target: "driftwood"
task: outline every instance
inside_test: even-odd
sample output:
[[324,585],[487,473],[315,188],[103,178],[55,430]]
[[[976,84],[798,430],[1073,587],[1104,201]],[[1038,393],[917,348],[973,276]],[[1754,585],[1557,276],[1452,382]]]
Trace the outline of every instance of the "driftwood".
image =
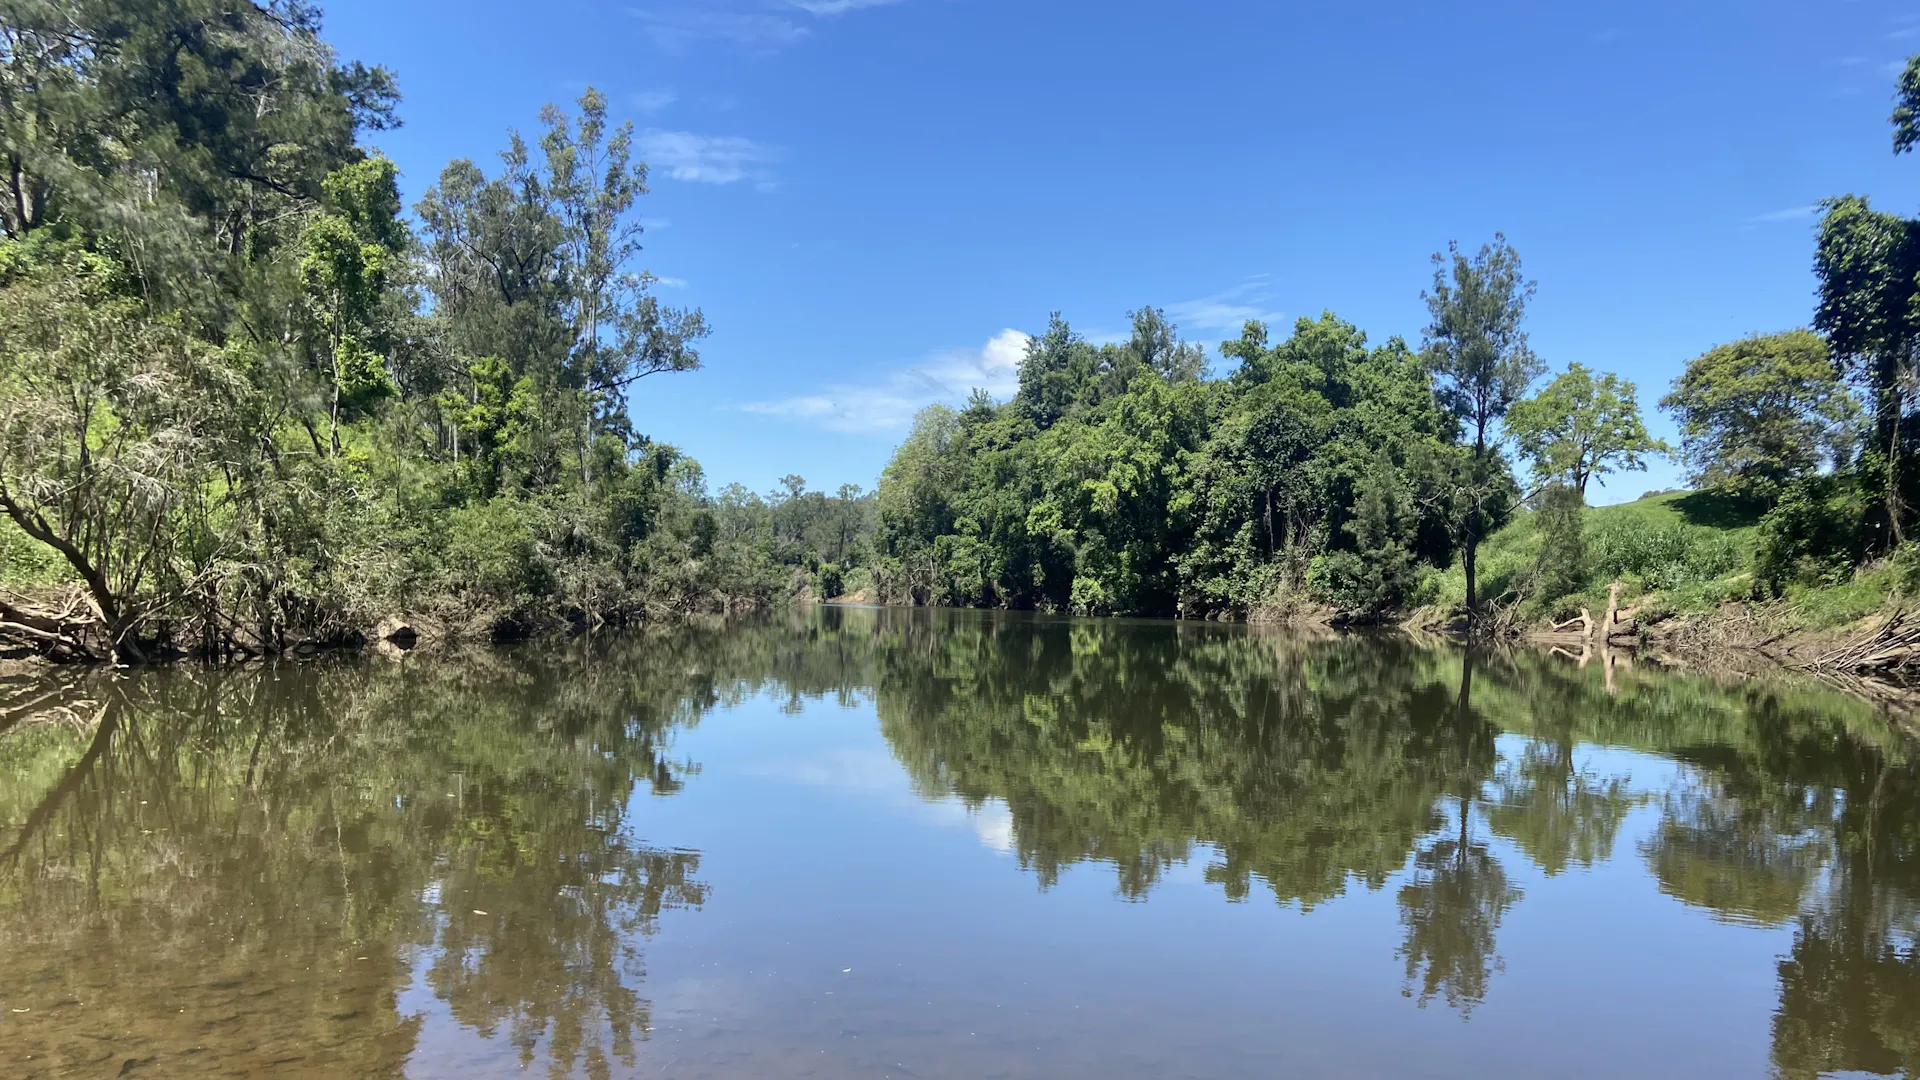
[[1567,635],[1572,627],[1579,626],[1577,640],[1586,641],[1591,639],[1595,624],[1589,609],[1583,606],[1578,617],[1552,624],[1549,634],[1555,636]]
[[1856,674],[1885,674],[1920,666],[1920,626],[1913,623],[1904,609],[1898,609],[1886,618],[1877,629],[1804,662],[1804,666],[1817,671]]
[[1639,629],[1637,620],[1638,606],[1622,608],[1619,599],[1622,586],[1616,581],[1610,585],[1608,593],[1608,609],[1602,624],[1602,641],[1610,641],[1621,638],[1637,638]]
[[96,645],[102,624],[82,593],[75,590],[67,595],[65,603],[57,607],[43,603],[37,604],[20,597],[0,598],[0,641],[12,641],[56,661],[94,661],[105,655]]

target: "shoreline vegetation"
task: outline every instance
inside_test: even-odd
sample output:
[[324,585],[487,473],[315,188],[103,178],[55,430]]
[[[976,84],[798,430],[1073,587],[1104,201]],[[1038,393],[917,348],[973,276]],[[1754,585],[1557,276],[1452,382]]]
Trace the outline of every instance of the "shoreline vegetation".
[[[663,303],[641,255],[647,168],[597,90],[543,112],[530,138],[512,131],[489,164],[453,160],[411,208],[402,205],[395,166],[361,141],[401,122],[395,75],[335,56],[303,0],[87,0],[0,9],[0,445],[0,653],[73,662],[239,659],[366,644],[494,640],[816,601],[1420,628],[1573,647],[1631,641],[1659,651],[1749,649],[1817,670],[1900,679],[1920,666],[1920,638],[1904,613],[1920,592],[1914,387],[1920,376],[1920,225],[1850,195],[1826,201],[1813,254],[1820,289],[1810,328],[1745,337],[1686,361],[1659,402],[1681,432],[1677,448],[1648,434],[1635,384],[1576,363],[1554,370],[1530,346],[1524,320],[1536,287],[1505,237],[1435,255],[1421,341],[1376,340],[1330,311],[1279,334],[1257,320],[1219,347],[1222,372],[1155,307],[1135,310],[1125,340],[1090,342],[1057,313],[1020,361],[1016,394],[924,410],[871,492],[849,484],[829,495],[790,475],[773,494],[711,487],[697,461],[635,429],[629,406],[654,377],[699,369],[706,316]],[[1590,508],[1588,485],[1672,453],[1686,463],[1691,489]],[[1894,152],[1920,142],[1920,57],[1899,80]]]

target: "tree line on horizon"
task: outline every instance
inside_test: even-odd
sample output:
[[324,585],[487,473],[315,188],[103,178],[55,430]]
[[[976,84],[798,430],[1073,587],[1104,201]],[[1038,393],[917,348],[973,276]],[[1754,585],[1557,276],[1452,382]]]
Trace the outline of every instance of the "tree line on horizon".
[[[1574,363],[1551,375],[1529,344],[1523,320],[1536,288],[1505,238],[1436,255],[1433,284],[1422,296],[1430,318],[1418,348],[1397,336],[1379,344],[1331,311],[1298,321],[1282,341],[1260,320],[1218,348],[1232,370],[1209,378],[1204,354],[1152,307],[1135,312],[1127,341],[1095,346],[1057,315],[1021,361],[1018,392],[1002,403],[977,392],[964,408],[927,408],[885,470],[880,486],[874,579],[879,596],[904,602],[1187,617],[1282,616],[1301,607],[1329,608],[1351,621],[1375,621],[1436,605],[1461,626],[1485,625],[1494,607],[1538,617],[1564,615],[1610,577],[1642,589],[1689,575],[1722,574],[1715,600],[1766,600],[1844,582],[1864,565],[1892,559],[1920,586],[1920,548],[1908,539],[1920,494],[1914,421],[1920,377],[1920,220],[1875,210],[1863,196],[1826,199],[1816,241],[1817,302],[1810,327],[1748,336],[1692,358],[1659,402],[1680,429],[1678,448],[1648,435],[1633,382]],[[1669,538],[1598,536],[1583,509],[1592,479],[1642,468],[1655,455],[1674,455],[1723,515],[1759,525],[1752,552],[1696,530]],[[1524,515],[1539,535],[1524,566],[1503,568],[1489,596],[1477,559],[1487,538]],[[1900,78],[1894,151],[1920,146],[1920,56]]]
[[[1279,339],[1257,322],[1220,349],[1235,367],[1220,379],[1157,309],[1141,309],[1126,342],[1094,346],[1058,317],[1030,346],[1013,399],[925,412],[871,494],[849,484],[829,496],[790,476],[773,494],[711,489],[697,462],[635,429],[629,403],[646,378],[698,368],[706,317],[662,302],[640,257],[647,168],[593,89],[570,111],[548,106],[533,138],[512,132],[492,169],[456,159],[409,211],[394,167],[362,138],[400,123],[394,75],[336,57],[305,0],[86,0],[0,6],[0,605],[0,638],[56,656],[136,660],[181,653],[256,654],[357,639],[387,614],[492,637],[850,593],[891,601],[1110,613],[1246,616],[1308,602],[1371,620],[1443,599],[1476,619],[1491,606],[1568,596],[1593,575],[1580,510],[1589,481],[1668,449],[1646,433],[1632,383],[1573,364],[1546,381],[1523,327],[1533,287],[1505,239],[1438,256],[1423,340],[1377,342],[1330,312]],[[1766,518],[1755,592],[1838,578],[1860,563],[1905,551],[1916,491],[1911,398],[1920,351],[1920,225],[1850,196],[1828,202],[1817,253],[1822,292],[1812,329],[1740,340],[1694,360],[1668,396],[1695,481],[1749,502]],[[1487,539],[1520,513],[1533,513],[1547,538],[1521,582],[1503,571],[1484,591],[1476,561]],[[1895,117],[1896,151],[1915,145],[1920,73],[1908,70]]]

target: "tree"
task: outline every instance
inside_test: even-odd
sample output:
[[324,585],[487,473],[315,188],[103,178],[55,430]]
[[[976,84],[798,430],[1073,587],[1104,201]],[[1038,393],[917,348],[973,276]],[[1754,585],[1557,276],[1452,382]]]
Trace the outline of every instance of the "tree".
[[637,198],[646,193],[644,165],[631,161],[631,128],[608,126],[605,97],[590,88],[581,96],[577,121],[551,105],[541,114],[545,128],[538,157],[517,133],[510,135],[499,175],[490,178],[467,159],[451,163],[417,208],[424,224],[432,309],[450,350],[467,360],[454,366],[462,371],[477,357],[495,355],[507,360],[514,376],[531,378],[541,418],[526,483],[554,481],[564,457],[571,456],[583,484],[593,480],[594,445],[605,435],[624,453],[632,434],[626,395],[636,381],[652,374],[698,369],[697,342],[709,333],[702,313],[664,307],[649,291],[656,279],[635,265],[641,250]]
[[[215,336],[243,292],[243,268],[288,238],[283,222],[319,200],[323,179],[361,154],[354,141],[359,129],[393,127],[398,96],[390,72],[339,63],[318,34],[318,10],[303,0],[78,0],[44,3],[8,0],[0,28],[0,228],[16,240],[41,227],[58,226],[113,241],[147,298],[167,308],[192,307]],[[201,287],[210,277],[222,287]]]
[[312,216],[302,235],[301,281],[318,333],[317,351],[330,360],[329,446],[334,455],[340,452],[339,429],[343,404],[350,410],[396,391],[380,349],[382,333],[377,319],[392,276],[411,240],[398,218],[400,202],[396,184],[397,168],[385,157],[372,157],[337,171],[324,184],[328,207]]
[[1019,386],[1015,400],[1034,424],[1043,429],[1052,425],[1069,412],[1086,394],[1097,376],[1098,352],[1074,331],[1057,311],[1050,318],[1048,329],[1044,334],[1031,340],[1018,372]]
[[1865,198],[1850,195],[1828,200],[1819,231],[1816,270],[1821,289],[1814,324],[1826,337],[1834,359],[1864,389],[1874,411],[1874,437],[1862,459],[1863,471],[1882,477],[1885,540],[1896,545],[1904,539],[1908,497],[1904,463],[1910,452],[1907,418],[1920,369],[1920,221],[1873,210]]
[[1503,487],[1511,486],[1503,460],[1497,463],[1490,435],[1543,369],[1520,326],[1536,285],[1522,277],[1519,256],[1500,234],[1470,259],[1454,242],[1446,255],[1436,254],[1433,292],[1423,294],[1432,318],[1425,339],[1425,359],[1439,381],[1439,398],[1472,436],[1469,466],[1458,482],[1459,526],[1466,582],[1466,604],[1470,622],[1478,616],[1477,546],[1500,522]]
[[1192,381],[1200,378],[1205,374],[1206,362],[1204,351],[1194,344],[1179,340],[1177,327],[1166,319],[1164,310],[1146,307],[1131,313],[1132,335],[1124,350],[1133,368],[1151,370],[1170,382]]
[[1504,426],[1532,467],[1539,484],[1562,483],[1577,491],[1584,501],[1589,480],[1616,471],[1644,471],[1646,456],[1670,452],[1665,443],[1650,437],[1641,418],[1635,385],[1608,372],[1597,377],[1587,368],[1575,362],[1533,397],[1514,403]]
[[1824,338],[1802,329],[1767,335],[1756,335],[1714,348],[1691,360],[1659,406],[1673,414],[1682,434],[1682,453],[1693,483],[1771,502],[1787,484],[1828,464],[1838,469],[1849,458],[1859,418],[1858,402],[1842,383]]
[[1912,151],[1920,141],[1920,54],[1908,59],[1897,83],[1896,107],[1889,120],[1894,128],[1893,147],[1896,155]]
[[[24,533],[60,554],[85,588],[105,642],[48,642],[81,657],[99,648],[119,659],[142,660],[144,621],[205,584],[196,572],[219,556],[230,534],[219,527],[246,491],[245,448],[258,437],[242,427],[247,384],[216,351],[167,324],[150,319],[110,259],[67,252],[0,285],[0,507]],[[67,629],[8,619],[23,627],[72,639]]]

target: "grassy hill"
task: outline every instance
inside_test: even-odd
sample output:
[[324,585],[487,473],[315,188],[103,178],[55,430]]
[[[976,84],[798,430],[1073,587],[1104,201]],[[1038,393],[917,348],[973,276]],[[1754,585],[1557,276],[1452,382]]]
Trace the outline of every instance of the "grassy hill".
[[[1608,585],[1617,579],[1644,609],[1688,614],[1752,599],[1754,558],[1758,542],[1759,511],[1751,504],[1705,492],[1663,492],[1622,504],[1584,510],[1584,585],[1569,596],[1538,596],[1530,586],[1544,542],[1535,513],[1523,512],[1483,544],[1479,557],[1481,592],[1484,597],[1523,598],[1522,621],[1569,617],[1584,604],[1597,613],[1605,607]],[[1846,582],[1792,586],[1775,608],[1795,629],[1819,630],[1851,623],[1878,610],[1903,589],[1900,568],[1889,561],[1863,567]],[[1464,602],[1464,573],[1458,564],[1430,581],[1428,600],[1445,606]]]

